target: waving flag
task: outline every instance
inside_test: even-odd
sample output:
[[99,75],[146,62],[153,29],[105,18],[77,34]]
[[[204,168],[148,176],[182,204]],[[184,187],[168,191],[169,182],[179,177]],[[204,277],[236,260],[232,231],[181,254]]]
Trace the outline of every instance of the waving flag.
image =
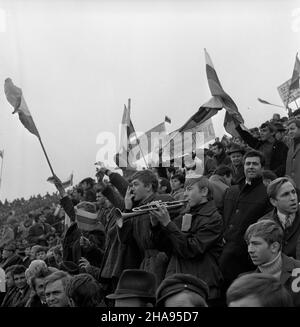
[[294,68],[292,77],[291,82],[289,89],[292,90],[299,89],[299,85],[300,69],[300,62],[298,57],[298,53],[297,52],[296,56]]
[[235,121],[241,124],[245,122],[244,121],[235,103],[232,99],[223,89],[214,67],[211,59],[206,49],[204,49],[205,53],[206,65],[206,72],[209,86],[212,96],[217,98],[219,103],[222,108],[226,109],[226,113],[224,121],[224,126],[225,130],[233,136],[239,136],[235,129]]
[[24,98],[22,94],[22,90],[19,87],[15,86],[10,78],[7,78],[5,81],[4,88],[5,94],[8,101],[14,108],[13,114],[18,113],[20,121],[21,121],[25,128],[35,135],[39,138],[40,137],[30,112],[28,108]]
[[[66,181],[62,182],[62,185],[65,189],[73,185],[73,172],[68,179]],[[55,181],[54,177],[50,176],[52,177],[50,177],[46,180],[50,183],[54,184],[54,180]]]

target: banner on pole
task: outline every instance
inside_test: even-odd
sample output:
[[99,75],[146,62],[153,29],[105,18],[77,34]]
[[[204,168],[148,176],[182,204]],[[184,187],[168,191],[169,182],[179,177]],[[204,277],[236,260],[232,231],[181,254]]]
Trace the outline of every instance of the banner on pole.
[[277,88],[280,96],[284,105],[285,106],[292,102],[296,100],[300,97],[300,88],[290,90],[291,80],[290,78],[289,80],[282,84]]

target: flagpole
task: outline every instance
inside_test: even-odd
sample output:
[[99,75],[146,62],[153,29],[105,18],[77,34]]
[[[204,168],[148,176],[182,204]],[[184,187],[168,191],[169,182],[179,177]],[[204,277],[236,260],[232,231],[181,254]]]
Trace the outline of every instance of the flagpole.
[[54,178],[55,175],[52,167],[47,154],[43,144],[40,136],[38,136],[38,138],[44,153],[49,166],[52,174]]
[[4,151],[3,149],[2,154],[1,168],[0,175],[0,188],[1,190],[2,182],[2,177],[3,167],[4,155]]
[[[145,163],[146,167],[149,168],[144,155],[142,149],[140,145],[140,142],[139,142],[135,131],[134,135],[135,134],[136,141],[139,147],[143,158]],[[131,104],[131,100],[129,97],[128,102],[128,109],[130,113]]]

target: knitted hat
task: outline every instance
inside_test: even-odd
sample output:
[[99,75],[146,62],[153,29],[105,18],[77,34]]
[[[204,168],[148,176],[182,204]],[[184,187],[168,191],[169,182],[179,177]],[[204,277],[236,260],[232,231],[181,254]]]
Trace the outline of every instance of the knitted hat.
[[162,281],[162,282],[158,288],[156,294],[156,305],[162,305],[165,300],[169,297],[173,295],[177,294],[183,291],[188,290],[194,292],[198,294],[206,301],[207,301],[209,293],[209,289],[206,283],[202,280],[192,275],[188,274],[183,274],[179,273],[171,276]]

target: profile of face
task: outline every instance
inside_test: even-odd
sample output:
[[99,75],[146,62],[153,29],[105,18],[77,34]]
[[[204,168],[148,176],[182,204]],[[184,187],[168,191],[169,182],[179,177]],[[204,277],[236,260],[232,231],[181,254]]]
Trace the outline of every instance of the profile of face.
[[43,303],[44,301],[45,303],[45,299],[44,282],[44,278],[36,278],[35,281],[35,287],[34,289],[37,295]]
[[215,156],[217,156],[221,154],[222,152],[222,148],[220,148],[216,145],[213,145],[211,149]]
[[115,307],[152,307],[153,305],[145,300],[144,300],[141,298],[135,297],[131,297],[133,298],[128,298],[116,299],[115,302]]
[[287,215],[290,214],[296,213],[298,209],[298,198],[297,193],[294,187],[290,182],[285,182],[280,188],[277,193],[276,199],[270,199],[271,204],[275,207],[282,213]]
[[230,156],[231,161],[233,165],[233,166],[237,166],[241,164],[242,162],[243,156],[241,152],[233,152],[235,153],[231,153]]
[[65,291],[63,285],[62,280],[57,280],[52,283],[48,283],[45,288],[45,298],[48,306],[51,307],[68,307],[69,305],[69,300],[65,293]]
[[25,276],[25,272],[22,273],[18,274],[15,274],[14,276],[14,280],[15,286],[19,289],[23,289],[27,284],[26,278]]
[[253,264],[257,266],[262,265],[271,261],[278,255],[280,248],[279,242],[275,242],[271,244],[269,244],[261,237],[252,236],[248,242],[248,252]]
[[178,179],[176,178],[172,178],[170,181],[172,191],[176,191],[180,189],[182,186],[182,185]]
[[261,302],[257,296],[253,295],[249,295],[240,299],[233,301],[229,303],[228,307],[262,307],[262,306]]
[[147,198],[151,192],[152,187],[151,185],[147,185],[147,186],[141,181],[137,179],[136,179],[132,181],[132,192],[134,196],[134,200],[137,201],[143,200]]
[[265,128],[260,128],[260,138],[263,142],[264,141],[268,139],[273,136],[273,133],[271,131],[268,127],[263,127]]
[[297,127],[295,123],[292,123],[287,126],[288,132],[288,134],[289,138],[293,139],[299,137],[300,135],[300,128]]
[[245,159],[244,166],[244,171],[246,179],[249,180],[256,178],[262,174],[262,170],[263,168],[261,164],[260,157],[249,157]]
[[5,277],[6,283],[6,288],[9,288],[15,285],[14,282],[14,280],[11,272],[7,272]]
[[185,195],[191,208],[192,207],[193,207],[206,201],[208,191],[206,187],[199,188],[198,183],[196,183],[192,185],[187,187],[185,191]]
[[31,247],[26,247],[25,250],[25,256],[26,256],[30,257],[31,249]]

